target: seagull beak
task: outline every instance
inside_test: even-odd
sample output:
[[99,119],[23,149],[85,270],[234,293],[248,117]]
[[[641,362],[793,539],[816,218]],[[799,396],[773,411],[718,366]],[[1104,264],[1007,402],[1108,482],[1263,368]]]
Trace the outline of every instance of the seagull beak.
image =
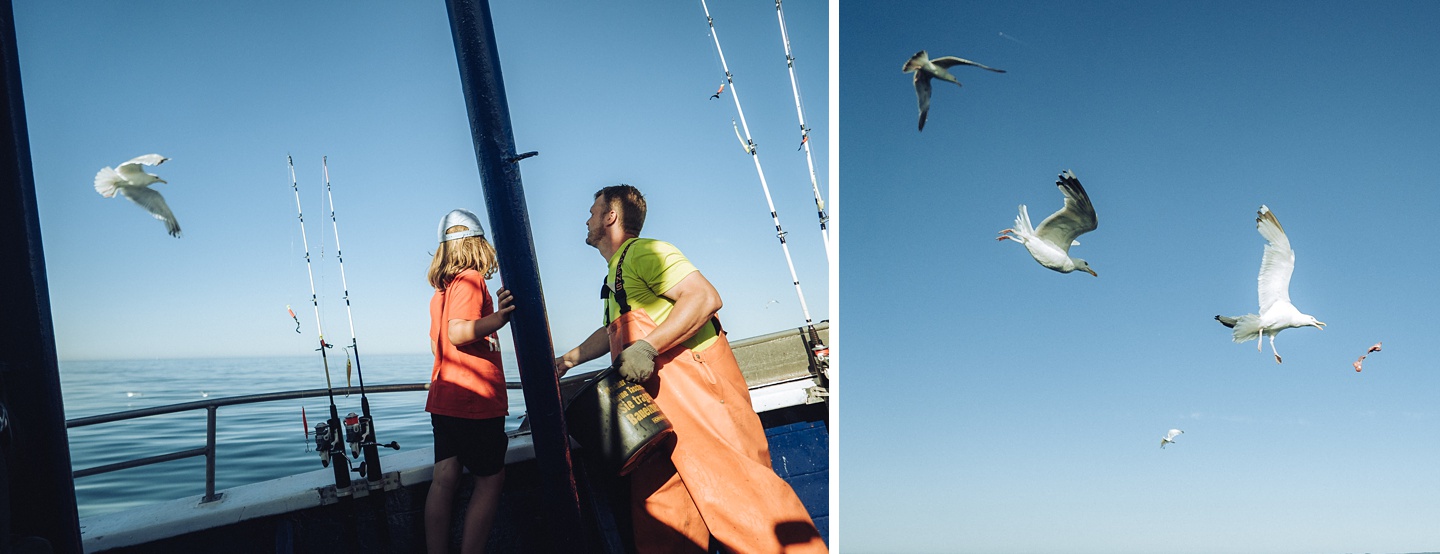
[[1325,323],[1316,321],[1318,322],[1313,325],[1322,330],[1324,330]]
[[1098,275],[1093,269],[1087,268],[1083,270],[1093,276],[1099,277],[1098,276]]

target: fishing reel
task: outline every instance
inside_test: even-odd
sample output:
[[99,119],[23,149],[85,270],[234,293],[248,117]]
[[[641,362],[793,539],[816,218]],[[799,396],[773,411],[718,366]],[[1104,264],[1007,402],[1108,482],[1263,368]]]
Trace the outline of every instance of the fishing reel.
[[329,466],[331,434],[328,424],[324,422],[320,422],[314,427],[315,439],[315,447],[324,468]]
[[828,367],[828,363],[829,349],[827,345],[817,342],[811,348],[812,353],[818,365],[819,365],[823,368]]
[[332,430],[330,425],[326,422],[320,422],[314,427],[315,437],[315,446],[322,463],[322,467],[329,467],[332,452],[338,449],[343,459],[343,448],[340,447],[339,442],[342,438],[337,430]]
[[353,411],[346,415],[344,422],[346,433],[346,440],[350,447],[352,459],[359,457],[362,443],[373,442],[372,429],[372,420],[368,417],[361,417]]
[[[399,450],[398,442],[394,441],[387,444],[379,444],[375,442],[373,430],[373,419],[369,416],[361,416],[351,411],[344,419],[345,433],[345,438],[350,447],[351,459],[361,459],[361,448],[375,446]],[[368,472],[368,462],[362,461],[355,470],[360,476],[365,477]]]

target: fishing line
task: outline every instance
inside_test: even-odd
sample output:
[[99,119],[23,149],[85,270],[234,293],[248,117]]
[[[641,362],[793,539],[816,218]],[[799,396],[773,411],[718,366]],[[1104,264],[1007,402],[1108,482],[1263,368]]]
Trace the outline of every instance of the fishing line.
[[737,89],[724,57],[711,15],[705,0],[701,0],[710,30],[710,35],[714,41],[717,53],[739,117],[739,121],[744,133],[744,145],[754,162],[777,234],[788,265],[806,323],[812,337],[818,339],[788,247],[786,240],[786,233],[782,227],[769,190],[755,144],[751,136],[741,105]]
[[314,278],[297,181],[296,181],[292,157],[287,155],[292,184],[297,206],[297,214],[302,234],[302,243],[304,247],[307,272],[316,319],[319,347],[326,378],[330,412],[330,419],[324,426],[317,424],[316,433],[317,448],[324,466],[330,465],[330,458],[339,456],[335,463],[336,488],[350,487],[349,465],[344,455],[341,421],[336,407],[326,353],[326,349],[330,347],[325,342]]
[[817,215],[827,258],[830,259],[830,247],[828,237],[828,218],[818,186],[815,168],[808,140],[810,129],[806,126],[804,111],[794,68],[794,59],[783,13],[782,0],[775,0],[775,4],[781,32],[792,89],[794,96],[801,135],[801,147],[805,152],[812,189],[817,209]]
[[[365,388],[351,306],[338,229],[338,225],[333,198],[333,193],[328,172],[328,156],[322,156],[322,165],[324,173],[325,191],[328,198],[334,238],[336,243],[336,256],[339,264],[342,287],[352,343],[348,350],[354,351],[354,369],[359,382],[361,398],[362,415],[351,424],[353,413],[347,416],[347,441],[351,443],[352,455],[359,455],[358,449],[363,449],[365,461],[361,463],[359,473],[373,481],[379,480],[382,474],[377,447],[384,446],[398,450],[398,443],[393,441],[385,446],[376,443],[372,416]],[[347,387],[349,381],[350,357],[347,351]]]

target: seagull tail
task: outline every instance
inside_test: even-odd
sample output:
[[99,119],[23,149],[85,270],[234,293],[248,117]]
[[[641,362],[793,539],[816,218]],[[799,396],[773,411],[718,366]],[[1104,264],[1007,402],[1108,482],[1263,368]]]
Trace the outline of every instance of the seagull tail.
[[114,196],[119,191],[118,183],[122,181],[122,178],[117,171],[107,166],[98,172],[95,178],[94,183],[96,191],[104,197],[109,198]]
[[1247,315],[1236,317],[1216,316],[1216,320],[1224,325],[1233,329],[1233,341],[1237,343],[1242,343],[1251,340],[1258,339],[1260,335],[1259,316],[1255,314],[1247,314]]

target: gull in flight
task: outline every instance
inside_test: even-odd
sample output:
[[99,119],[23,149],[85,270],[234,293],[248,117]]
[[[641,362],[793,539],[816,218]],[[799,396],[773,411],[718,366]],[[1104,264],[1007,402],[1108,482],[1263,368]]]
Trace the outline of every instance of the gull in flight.
[[156,175],[147,173],[142,169],[144,165],[158,166],[169,159],[157,154],[146,154],[130,160],[113,169],[107,166],[99,171],[95,178],[94,185],[97,192],[107,198],[115,196],[117,192],[121,195],[147,210],[152,216],[164,223],[169,234],[175,237],[180,237],[180,228],[174,215],[159,192],[148,187],[154,183],[167,183]]
[[958,86],[962,84],[946,69],[958,65],[969,65],[999,73],[1005,73],[1004,70],[989,67],[975,62],[952,56],[946,56],[934,59],[929,59],[926,50],[918,52],[903,65],[902,70],[906,73],[914,72],[914,83],[919,105],[919,130],[923,131],[930,105],[931,89],[931,78],[937,78],[954,83]]
[[[1233,342],[1240,343],[1268,336],[1277,365],[1283,361],[1274,347],[1275,335],[1286,328],[1310,326],[1323,330],[1326,324],[1309,315],[1300,312],[1291,302],[1288,291],[1295,258],[1287,236],[1273,213],[1263,204],[1258,211],[1257,230],[1267,241],[1258,278],[1259,314],[1249,314],[1237,317],[1215,316],[1226,327],[1233,328]],[[1262,344],[1257,341],[1257,351],[1261,350]]]
[[1178,435],[1183,433],[1183,431],[1178,429],[1172,429],[1167,432],[1166,436],[1162,437],[1162,441],[1160,447],[1163,449],[1167,443],[1173,443],[1177,442],[1174,440]]
[[1020,205],[1014,228],[1002,230],[996,240],[1012,239],[1023,244],[1035,260],[1045,267],[1063,273],[1069,273],[1077,270],[1098,276],[1084,259],[1070,257],[1068,253],[1070,246],[1080,244],[1074,239],[1082,234],[1096,229],[1098,224],[1094,207],[1082,185],[1071,171],[1067,170],[1059,175],[1056,184],[1066,198],[1063,207],[1046,218],[1038,228],[1032,228],[1026,206]]

